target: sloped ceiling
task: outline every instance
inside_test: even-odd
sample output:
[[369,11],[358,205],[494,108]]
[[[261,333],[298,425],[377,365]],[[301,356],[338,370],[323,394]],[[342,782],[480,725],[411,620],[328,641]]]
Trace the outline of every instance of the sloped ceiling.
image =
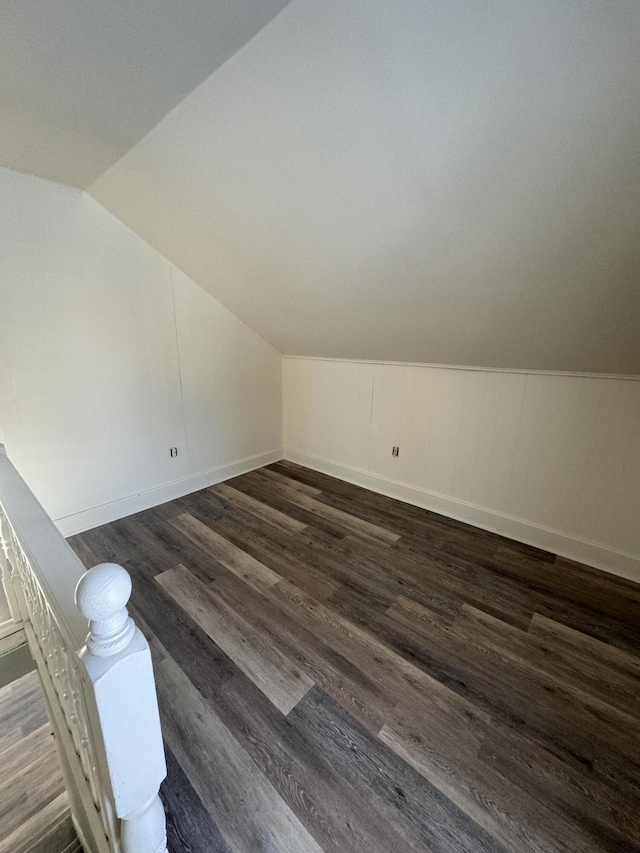
[[90,187],[91,193],[285,354],[640,374],[640,110],[640,4],[635,0],[485,0],[480,4],[463,0],[295,0],[250,43],[191,94],[148,135]]
[[[640,4],[635,0],[346,0],[294,0],[89,186],[91,194],[284,353],[519,368],[640,374]],[[117,130],[120,118],[140,104],[134,65],[111,102],[95,103],[95,118],[105,119],[99,138],[110,146],[130,145]],[[185,5],[184,20],[168,22],[181,39],[178,51],[169,46],[160,82],[181,74],[181,56],[201,50],[201,21]],[[135,20],[127,45],[136,47],[142,22]],[[78,133],[96,133],[94,120],[74,127]],[[150,22],[156,0],[140,0]],[[44,90],[38,107],[59,88]]]
[[285,6],[288,0],[138,0],[127,2],[89,0],[0,0],[0,165],[81,187],[86,186],[138,141],[184,97],[232,55]]

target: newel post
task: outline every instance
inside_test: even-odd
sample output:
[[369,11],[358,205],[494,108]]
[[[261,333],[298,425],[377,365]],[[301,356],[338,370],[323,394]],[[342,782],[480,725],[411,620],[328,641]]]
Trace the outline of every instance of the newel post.
[[165,814],[158,793],[160,784],[167,775],[149,645],[129,615],[126,606],[132,591],[131,578],[123,567],[113,564],[101,564],[89,570],[79,581],[76,590],[76,604],[89,623],[90,630],[80,656],[86,670],[83,674],[89,702],[97,719],[91,721],[91,736],[95,738],[99,777],[107,788],[107,794],[121,823],[120,841],[123,853],[167,853]]

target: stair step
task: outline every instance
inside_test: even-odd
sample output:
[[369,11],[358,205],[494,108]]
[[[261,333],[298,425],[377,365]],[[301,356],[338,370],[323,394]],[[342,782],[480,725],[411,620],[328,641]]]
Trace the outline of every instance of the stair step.
[[28,853],[73,853],[80,849],[80,844],[70,815],[68,815],[52,829],[49,833],[37,842],[28,848]]
[[83,853],[83,849],[81,845],[79,840],[77,839],[68,846],[64,851],[60,851],[60,853]]
[[0,764],[4,778],[12,778],[18,775],[20,771],[35,762],[41,762],[44,754],[55,750],[56,748],[50,724],[48,722],[26,736],[9,739],[6,745],[0,740]]
[[[9,835],[0,841],[0,853],[60,853],[76,838],[75,829],[71,822],[67,795],[64,791],[39,811],[19,826]],[[56,832],[61,832],[60,839],[57,849],[46,845],[50,839],[55,840]],[[69,826],[74,834],[70,836],[64,834],[69,832]]]
[[9,652],[22,645],[27,643],[27,638],[26,633],[23,627],[14,623],[9,623],[4,626],[0,636],[0,656]]
[[[4,638],[1,642],[5,650],[0,653],[0,688],[10,685],[26,674],[35,670],[36,665],[25,637],[23,642],[24,631],[20,631]],[[5,644],[11,644],[10,648]]]

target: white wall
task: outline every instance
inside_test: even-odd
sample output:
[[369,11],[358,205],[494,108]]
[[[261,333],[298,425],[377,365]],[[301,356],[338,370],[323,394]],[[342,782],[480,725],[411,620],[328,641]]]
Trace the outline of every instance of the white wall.
[[[293,358],[284,358],[284,441],[286,457],[391,495],[550,550],[640,580],[640,382],[630,379],[445,368],[425,366]],[[400,458],[391,457],[392,445],[400,446]]]
[[[73,532],[169,499],[279,456],[281,446],[281,360],[278,353],[84,192],[0,168],[0,440],[34,492],[65,533]],[[168,448],[178,446],[178,457],[171,460]]]

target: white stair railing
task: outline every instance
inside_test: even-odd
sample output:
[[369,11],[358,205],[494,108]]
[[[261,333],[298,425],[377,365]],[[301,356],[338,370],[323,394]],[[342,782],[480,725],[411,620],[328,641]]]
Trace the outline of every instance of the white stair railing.
[[131,580],[124,567],[105,563],[86,571],[0,446],[0,572],[15,622],[24,622],[32,655],[37,663],[62,764],[73,820],[86,853],[166,853],[166,823],[158,791],[166,772],[155,686],[148,643],[127,613],[126,605],[131,593]]

